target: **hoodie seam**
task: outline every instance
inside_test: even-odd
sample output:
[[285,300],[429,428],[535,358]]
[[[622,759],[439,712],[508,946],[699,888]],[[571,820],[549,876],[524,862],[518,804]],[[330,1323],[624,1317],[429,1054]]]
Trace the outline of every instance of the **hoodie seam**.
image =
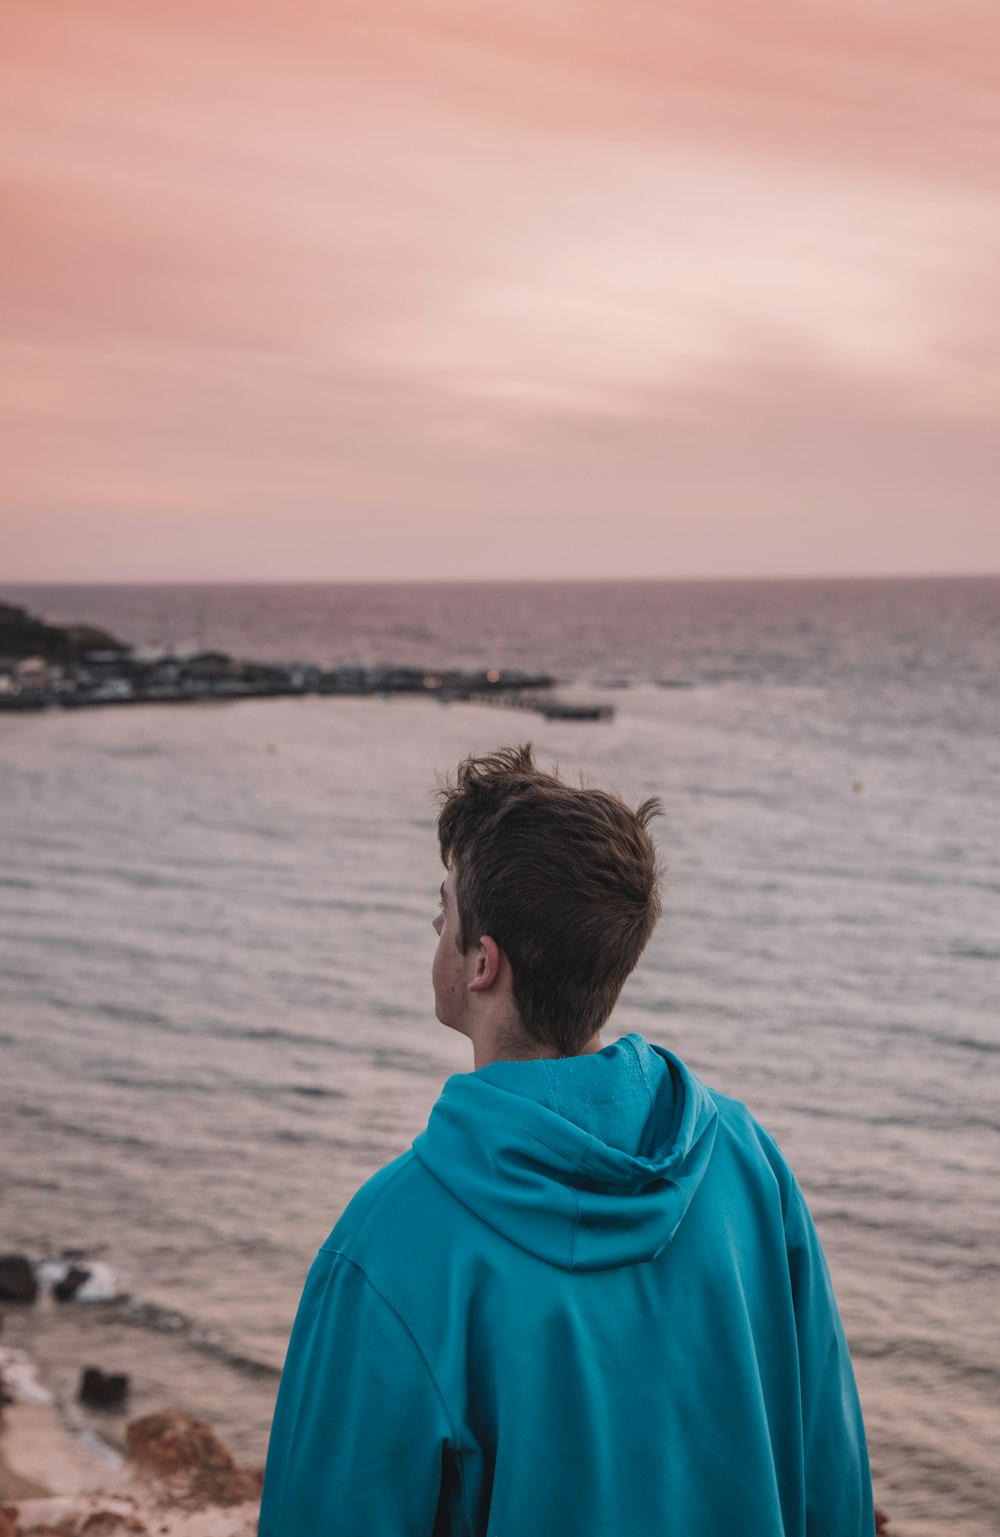
[[349,1257],[348,1251],[352,1248],[372,1213],[392,1184],[412,1163],[412,1148],[408,1156],[404,1154],[399,1166],[385,1181],[370,1201],[367,1208],[350,1234],[342,1248],[327,1248],[329,1240],[321,1246],[321,1252],[329,1254],[341,1254],[345,1259]]
[[[426,1356],[413,1330],[399,1310],[375,1284],[362,1266],[342,1249],[325,1249],[325,1253],[335,1259],[340,1259],[355,1270],[373,1293],[394,1316],[409,1339],[427,1374],[448,1427],[450,1444],[459,1454],[463,1450],[456,1426],[441,1388]],[[474,1527],[462,1462],[460,1456],[457,1467],[468,1531],[472,1534]]]
[[[580,1169],[583,1165],[584,1156],[593,1146],[605,1146],[594,1135],[581,1128],[575,1128],[587,1139],[578,1154],[561,1147],[521,1120],[497,1111],[494,1118],[512,1127],[568,1163],[574,1169]],[[673,1180],[673,1164],[681,1161],[683,1151],[677,1146],[668,1157],[674,1161],[668,1169],[647,1157],[629,1154],[620,1149],[610,1148],[622,1158],[636,1164],[644,1165],[651,1178]],[[421,1157],[415,1147],[416,1157]]]
[[[575,1127],[585,1139],[583,1147],[578,1154],[559,1146],[519,1119],[497,1111],[493,1117],[511,1126],[559,1157],[571,1162],[576,1169],[581,1166],[584,1154],[591,1146],[600,1145],[592,1133],[587,1132],[582,1128]],[[648,1165],[652,1173],[659,1178],[658,1171],[650,1159],[628,1154],[620,1149],[611,1149],[625,1159]]]
[[[579,1194],[575,1186],[569,1186],[573,1201],[574,1212],[570,1230],[569,1259],[568,1268],[570,1272],[575,1272],[575,1248],[581,1213]],[[589,1135],[586,1143],[574,1163],[574,1168],[578,1170],[582,1167],[583,1156],[593,1141],[593,1136]]]
[[[452,1200],[456,1202],[475,1219],[505,1242],[542,1264],[553,1263],[494,1224],[479,1210],[471,1205],[442,1179],[440,1175],[416,1154],[425,1172]],[[575,1196],[571,1187],[565,1187]]]

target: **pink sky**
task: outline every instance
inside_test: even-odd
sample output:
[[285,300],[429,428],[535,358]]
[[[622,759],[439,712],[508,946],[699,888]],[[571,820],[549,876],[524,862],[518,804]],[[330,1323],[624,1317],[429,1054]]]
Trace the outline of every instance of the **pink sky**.
[[0,63],[0,467],[0,578],[5,581],[824,574],[1000,571],[1000,7],[992,0],[529,0],[176,1],[156,8],[126,0],[7,0]]

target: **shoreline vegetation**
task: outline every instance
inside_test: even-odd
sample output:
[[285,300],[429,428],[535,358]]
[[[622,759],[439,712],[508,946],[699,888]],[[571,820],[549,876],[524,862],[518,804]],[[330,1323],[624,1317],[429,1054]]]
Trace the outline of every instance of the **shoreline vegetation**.
[[550,719],[611,719],[611,706],[562,701],[550,696],[557,681],[547,673],[508,669],[430,669],[392,664],[372,666],[345,664],[326,668],[314,663],[261,662],[236,659],[219,650],[139,650],[93,625],[56,626],[45,623],[22,608],[0,602],[0,710],[23,711],[135,704],[170,704],[291,696],[361,696],[420,695],[444,702],[475,702],[533,710]]

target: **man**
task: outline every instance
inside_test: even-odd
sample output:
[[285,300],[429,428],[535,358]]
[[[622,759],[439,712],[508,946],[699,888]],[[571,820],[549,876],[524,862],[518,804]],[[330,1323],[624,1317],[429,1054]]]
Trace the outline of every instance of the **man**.
[[708,1090],[673,1054],[633,1034],[604,1047],[601,1032],[659,917],[658,860],[647,827],[659,804],[649,800],[633,812],[614,794],[571,786],[537,768],[527,746],[464,761],[442,793],[438,832],[445,871],[432,976],[438,1020],[471,1039],[476,1070],[450,1078],[414,1146],[361,1187],[318,1255],[303,1293],[278,1397],[264,1484],[260,1537],[669,1537],[871,1537],[874,1521],[865,1439],[853,1374],[823,1254],[802,1195],[775,1144],[741,1104]]

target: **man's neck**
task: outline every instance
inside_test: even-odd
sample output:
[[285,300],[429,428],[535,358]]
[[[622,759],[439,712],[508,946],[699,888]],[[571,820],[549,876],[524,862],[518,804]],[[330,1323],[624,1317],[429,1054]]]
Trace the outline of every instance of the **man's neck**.
[[[515,1029],[507,1028],[474,1041],[474,1071],[497,1062],[548,1060],[557,1059],[564,1055],[555,1047],[536,1041],[519,1028]],[[599,1030],[571,1056],[579,1056],[592,1054],[601,1050],[603,1044]]]

